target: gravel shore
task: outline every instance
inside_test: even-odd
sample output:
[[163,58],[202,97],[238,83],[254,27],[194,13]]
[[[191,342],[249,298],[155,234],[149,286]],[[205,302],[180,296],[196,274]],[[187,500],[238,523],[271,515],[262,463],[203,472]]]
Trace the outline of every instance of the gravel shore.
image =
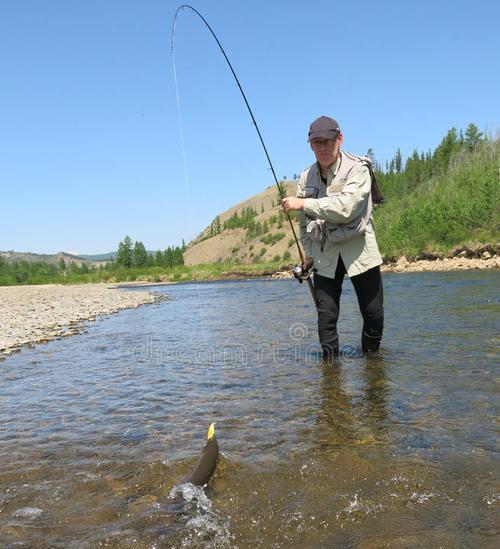
[[[381,265],[381,272],[387,272],[405,273],[414,272],[434,272],[464,270],[489,269],[500,269],[500,258],[496,255],[484,254],[482,258],[469,258],[461,256],[431,260],[422,260],[410,261],[404,256],[394,263],[385,263]],[[270,278],[284,279],[293,278],[291,270],[275,272]]]
[[61,285],[50,284],[31,286],[12,286],[0,287],[0,355],[7,355],[24,346],[52,340],[59,337],[77,334],[82,321],[95,319],[96,316],[110,314],[120,310],[157,302],[161,299],[159,295],[147,290],[130,292],[120,290],[115,285],[105,284]]
[[483,269],[496,269],[500,268],[500,258],[496,255],[492,256],[489,254],[485,253],[482,258],[469,258],[462,256],[430,260],[409,261],[404,255],[395,263],[381,265],[382,272],[396,272],[403,273],[407,272],[440,271],[468,270]]

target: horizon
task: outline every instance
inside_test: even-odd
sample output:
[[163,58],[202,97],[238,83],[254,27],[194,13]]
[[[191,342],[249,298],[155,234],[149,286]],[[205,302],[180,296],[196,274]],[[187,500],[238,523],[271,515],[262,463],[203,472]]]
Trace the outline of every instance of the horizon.
[[[30,1],[2,3],[0,23],[0,65],[4,79],[0,99],[5,108],[0,139],[0,180],[3,192],[0,222],[0,249],[53,255],[62,251],[86,255],[110,253],[127,234],[154,250],[191,241],[221,212],[274,183],[251,120],[218,47],[197,16],[186,10],[178,14],[175,53],[186,161],[185,174],[170,50],[170,33],[173,16],[179,4],[158,0],[102,3],[92,0],[81,5],[57,0],[45,5]],[[263,135],[279,179],[299,173],[314,161],[306,139],[310,121],[323,113],[337,118],[343,131],[345,150],[362,155],[371,147],[382,166],[399,150],[406,159],[416,147],[422,153],[435,148],[450,128],[464,129],[472,122],[483,132],[495,136],[500,126],[498,107],[500,76],[496,54],[500,41],[496,28],[500,6],[491,0],[483,0],[474,11],[466,1],[409,5],[387,0],[375,6],[365,0],[348,5],[322,0],[311,6],[290,2],[216,3],[200,0],[192,2],[212,26],[234,66]],[[315,29],[314,40],[302,39],[310,21],[331,21]]]

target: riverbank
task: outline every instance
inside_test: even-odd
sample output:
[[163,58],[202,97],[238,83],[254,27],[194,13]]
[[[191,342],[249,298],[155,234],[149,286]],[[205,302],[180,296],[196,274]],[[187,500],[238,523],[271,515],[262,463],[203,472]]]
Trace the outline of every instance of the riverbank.
[[485,252],[481,258],[469,258],[464,254],[453,257],[449,257],[430,259],[423,259],[412,261],[403,256],[393,263],[385,263],[382,267],[382,272],[412,272],[435,271],[470,270],[481,269],[500,268],[500,257]]
[[[227,262],[166,267],[151,266],[126,268],[122,266],[112,265],[107,268],[101,268],[85,273],[73,274],[66,272],[38,274],[37,276],[30,276],[28,271],[21,271],[7,279],[0,276],[0,287],[23,285],[61,284],[65,286],[83,284],[150,285],[197,281],[207,281],[261,278],[291,278],[291,270],[300,261],[297,257],[282,261],[245,263],[241,262]],[[386,260],[382,267],[385,272],[412,272],[496,268],[500,267],[499,252],[499,244],[477,244],[458,247],[448,252],[422,252],[418,256],[396,257]]]
[[[449,257],[424,260],[409,260],[404,256],[393,262],[386,262],[381,267],[381,272],[409,273],[407,272],[437,272],[463,270],[490,269],[500,268],[500,257],[486,253],[482,258],[469,258],[464,255],[448,258]],[[283,269],[271,275],[272,278],[293,278],[290,269]]]
[[37,343],[45,342],[79,333],[83,321],[92,321],[98,316],[111,314],[120,310],[157,302],[161,299],[159,295],[147,290],[130,292],[121,291],[116,285],[104,284],[59,285],[49,284],[32,286],[12,286],[0,287],[0,325],[2,329],[0,335],[0,355],[8,355],[24,346],[32,346]]

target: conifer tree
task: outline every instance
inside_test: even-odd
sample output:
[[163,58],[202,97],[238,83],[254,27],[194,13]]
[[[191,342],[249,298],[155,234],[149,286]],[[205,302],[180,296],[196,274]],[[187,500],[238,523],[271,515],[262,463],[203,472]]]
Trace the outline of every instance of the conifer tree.
[[133,258],[132,263],[134,266],[141,267],[146,266],[148,262],[148,254],[143,243],[137,240],[134,245],[133,254]]
[[407,159],[404,172],[404,177],[408,187],[411,189],[415,188],[421,180],[422,167],[419,154],[417,149],[414,149],[412,156]]
[[460,146],[457,131],[453,126],[448,132],[434,152],[433,159],[433,167],[435,172],[446,170],[453,155],[459,150]]
[[149,267],[154,266],[155,264],[155,260],[153,255],[149,253],[147,253],[146,256],[146,261],[145,265]]
[[374,152],[372,148],[370,147],[366,153],[366,155],[370,160],[373,167],[375,168],[376,164],[376,161]]
[[470,123],[467,128],[465,134],[465,138],[464,142],[468,149],[471,150],[480,143],[483,139],[483,133],[479,131],[478,127],[474,123]]
[[130,268],[132,266],[133,258],[133,254],[132,241],[130,237],[126,236],[124,240],[119,243],[116,260],[118,264],[126,268]]
[[397,173],[401,173],[402,169],[402,157],[401,152],[399,147],[398,146],[394,159],[394,168],[396,172]]
[[174,258],[173,251],[170,246],[165,250],[164,254],[164,258],[165,266],[168,267],[172,267],[174,264]]
[[173,264],[176,265],[183,265],[184,263],[183,254],[181,248],[177,247],[176,247],[173,252]]
[[160,250],[158,250],[155,255],[155,261],[156,265],[161,267],[164,266],[164,255],[162,251]]

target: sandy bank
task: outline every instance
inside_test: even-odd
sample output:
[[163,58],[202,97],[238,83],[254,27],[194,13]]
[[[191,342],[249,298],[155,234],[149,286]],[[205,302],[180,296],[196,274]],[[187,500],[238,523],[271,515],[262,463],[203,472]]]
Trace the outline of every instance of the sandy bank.
[[0,354],[9,354],[23,346],[43,342],[78,333],[78,325],[85,320],[93,320],[96,316],[109,314],[124,309],[157,302],[161,299],[159,295],[146,290],[131,292],[123,291],[109,284],[60,285],[51,284],[31,286],[12,286],[0,287]]

